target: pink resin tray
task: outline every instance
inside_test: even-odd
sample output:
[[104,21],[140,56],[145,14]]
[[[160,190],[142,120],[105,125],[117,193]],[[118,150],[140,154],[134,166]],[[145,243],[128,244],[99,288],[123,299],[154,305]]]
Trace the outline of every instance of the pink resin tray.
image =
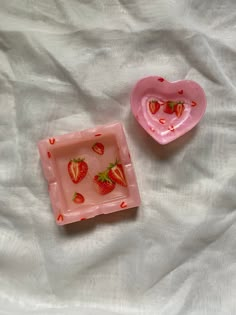
[[206,108],[206,97],[204,91],[196,82],[188,80],[169,82],[163,78],[156,76],[149,76],[138,81],[133,90],[130,99],[132,111],[135,117],[139,123],[155,140],[161,144],[166,144],[185,134],[198,124],[205,112]]
[[60,225],[62,225],[90,218],[102,214],[106,214],[117,211],[139,206],[140,204],[140,198],[136,178],[122,125],[119,123],[114,123],[109,125],[101,126],[83,131],[77,132],[42,140],[38,144],[44,174],[49,184],[49,193],[56,221]]

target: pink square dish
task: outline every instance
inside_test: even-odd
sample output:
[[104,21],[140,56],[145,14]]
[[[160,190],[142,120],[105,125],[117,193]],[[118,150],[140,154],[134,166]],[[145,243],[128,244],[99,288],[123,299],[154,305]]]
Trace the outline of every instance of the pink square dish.
[[100,126],[82,131],[75,132],[42,140],[38,144],[44,175],[48,183],[49,193],[55,218],[58,225],[64,225],[70,223],[87,219],[102,214],[106,214],[139,206],[140,204],[140,197],[135,174],[127,144],[123,128],[121,123],[114,123],[108,125]]

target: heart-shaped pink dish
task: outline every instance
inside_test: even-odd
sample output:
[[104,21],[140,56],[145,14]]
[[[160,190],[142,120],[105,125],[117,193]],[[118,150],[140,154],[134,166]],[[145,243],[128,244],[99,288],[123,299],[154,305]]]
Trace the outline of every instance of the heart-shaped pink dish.
[[133,114],[139,123],[155,140],[161,144],[166,144],[174,140],[183,135],[197,125],[205,113],[207,103],[205,94],[200,85],[193,81],[187,80],[169,82],[163,78],[156,76],[151,76],[142,79],[137,82],[132,92],[130,100]]

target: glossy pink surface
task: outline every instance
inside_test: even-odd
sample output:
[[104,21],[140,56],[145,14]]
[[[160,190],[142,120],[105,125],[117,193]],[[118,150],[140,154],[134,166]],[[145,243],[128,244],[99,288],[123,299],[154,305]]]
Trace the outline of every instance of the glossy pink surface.
[[[155,140],[161,144],[166,144],[178,138],[196,126],[204,114],[206,109],[206,97],[204,92],[200,85],[193,81],[188,80],[169,82],[163,78],[156,76],[149,76],[138,81],[133,90],[130,99],[132,111],[135,117],[139,123]],[[174,112],[170,113],[172,108],[167,104],[172,104]]]
[[[49,192],[54,213],[57,224],[62,225],[90,218],[100,214],[105,214],[141,205],[140,204],[140,198],[136,179],[122,125],[119,123],[114,123],[109,125],[101,126],[83,131],[41,140],[38,145],[39,150],[44,173],[49,185]],[[118,182],[109,179],[109,185],[112,185],[113,190],[103,195],[99,191],[97,184],[94,182],[94,178],[98,173],[103,172],[108,169],[109,165],[116,162],[117,159],[122,167],[125,178],[123,180],[127,187],[123,186]],[[80,168],[83,162],[83,168],[87,164],[88,171],[84,173],[84,177],[78,183],[72,182],[79,180]],[[121,170],[117,175],[122,175]]]

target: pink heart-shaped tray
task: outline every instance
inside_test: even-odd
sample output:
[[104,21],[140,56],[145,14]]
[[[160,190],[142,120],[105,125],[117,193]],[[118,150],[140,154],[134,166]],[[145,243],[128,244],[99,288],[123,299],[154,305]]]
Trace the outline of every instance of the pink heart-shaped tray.
[[136,84],[132,92],[130,101],[133,114],[141,126],[160,144],[166,144],[174,140],[183,135],[197,125],[205,113],[206,107],[206,97],[204,92],[200,85],[193,81],[189,80],[170,82],[158,76],[152,76],[141,79]]

